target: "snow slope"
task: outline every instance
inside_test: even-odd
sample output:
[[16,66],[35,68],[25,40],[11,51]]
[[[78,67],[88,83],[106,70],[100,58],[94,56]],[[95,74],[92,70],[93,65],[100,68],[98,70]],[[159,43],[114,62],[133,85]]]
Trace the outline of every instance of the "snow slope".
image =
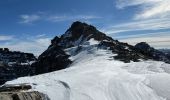
[[150,61],[133,62],[129,63],[125,63],[118,61],[112,59],[117,54],[112,54],[111,51],[107,50],[98,49],[93,41],[92,45],[85,45],[82,51],[75,55],[75,47],[65,50],[75,56],[71,56],[71,58],[74,62],[69,68],[62,70],[49,73],[35,76],[31,77],[25,77],[10,81],[5,84],[9,84],[28,83],[34,86],[32,90],[36,90],[41,92],[47,94],[51,100],[170,100],[170,65],[162,62]]

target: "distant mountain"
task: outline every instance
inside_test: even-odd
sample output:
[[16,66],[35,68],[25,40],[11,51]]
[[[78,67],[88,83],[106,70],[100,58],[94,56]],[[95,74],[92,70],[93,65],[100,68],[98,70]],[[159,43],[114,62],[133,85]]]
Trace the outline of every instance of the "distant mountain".
[[[73,23],[69,29],[62,35],[60,37],[56,36],[52,41],[51,39],[51,44],[46,51],[43,52],[39,57],[37,62],[32,65],[36,70],[35,74],[37,74],[49,72],[62,69],[69,67],[69,66],[73,61],[70,60],[69,57],[77,54],[82,51],[82,46],[85,45],[89,45],[89,41],[95,41],[99,44],[95,45],[99,48],[104,49],[111,50],[113,54],[117,55],[111,58],[116,59],[127,63],[128,62],[132,61],[136,62],[142,60],[147,60],[149,59],[159,61],[163,61],[167,63],[170,63],[170,59],[168,59],[166,55],[160,51],[157,50],[151,47],[146,43],[142,42],[143,43],[139,43],[134,46],[130,45],[126,43],[120,42],[117,40],[115,40],[105,34],[106,33],[101,32],[91,25],[90,25],[78,21]],[[73,48],[75,49],[74,54],[67,54],[66,49],[71,49],[69,48]]]
[[7,48],[0,48],[0,84],[1,84],[5,82],[19,77],[26,76],[27,76],[33,73],[33,69],[31,68],[31,64],[35,62],[36,60],[35,56],[33,54],[29,53],[25,53],[17,51],[9,51],[9,49]]
[[170,49],[157,49],[160,51],[165,53],[166,54],[170,54]]
[[170,60],[170,49],[160,49],[158,50],[166,54],[166,55]]
[[155,49],[145,42],[142,42],[137,44],[136,43],[135,48],[138,48],[141,53],[149,56],[151,60],[152,59],[153,59],[157,61],[163,61],[167,63],[170,63],[170,59],[167,54],[166,52],[159,50]]

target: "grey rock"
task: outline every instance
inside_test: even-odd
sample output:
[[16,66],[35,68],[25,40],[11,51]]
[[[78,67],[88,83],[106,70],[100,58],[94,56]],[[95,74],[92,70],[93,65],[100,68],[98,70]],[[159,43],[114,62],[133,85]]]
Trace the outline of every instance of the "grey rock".
[[46,94],[41,93],[37,91],[27,91],[32,88],[30,87],[32,86],[25,84],[17,84],[9,85],[7,84],[0,87],[0,100],[50,100]]
[[22,91],[20,92],[0,92],[0,100],[50,100],[47,95],[44,94],[37,91],[25,92],[27,91]]

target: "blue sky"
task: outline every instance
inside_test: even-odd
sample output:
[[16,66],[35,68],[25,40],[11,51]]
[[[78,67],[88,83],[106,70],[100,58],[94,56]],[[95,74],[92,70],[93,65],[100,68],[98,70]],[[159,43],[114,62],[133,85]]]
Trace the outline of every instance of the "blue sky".
[[30,52],[38,55],[44,51],[48,46],[51,40],[54,36],[63,34],[66,30],[71,24],[73,22],[77,20],[91,24],[97,27],[101,31],[102,31],[116,39],[123,42],[127,42],[133,45],[138,42],[145,41],[151,45],[156,48],[170,48],[170,6],[167,4],[170,4],[170,0],[106,0],[59,0],[1,0],[0,3],[0,47],[7,47],[13,50],[18,50],[26,52]]

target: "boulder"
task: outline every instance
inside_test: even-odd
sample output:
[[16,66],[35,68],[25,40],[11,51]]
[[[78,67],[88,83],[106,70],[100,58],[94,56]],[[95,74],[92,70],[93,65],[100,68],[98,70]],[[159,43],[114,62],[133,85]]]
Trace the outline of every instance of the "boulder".
[[37,91],[27,91],[32,88],[31,87],[31,86],[27,84],[19,84],[7,85],[8,84],[1,86],[0,89],[0,100],[50,100],[47,95],[44,94]]
[[0,100],[50,100],[47,95],[44,94],[37,91],[25,92],[26,91],[22,92],[24,91],[20,92],[0,92]]

